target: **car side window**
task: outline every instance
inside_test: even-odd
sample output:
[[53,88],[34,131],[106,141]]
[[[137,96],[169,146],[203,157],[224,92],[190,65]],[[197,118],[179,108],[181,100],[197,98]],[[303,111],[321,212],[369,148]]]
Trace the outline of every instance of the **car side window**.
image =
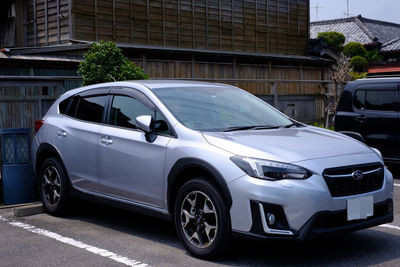
[[[106,103],[108,96],[106,95],[100,95],[102,96],[98,96],[76,97],[77,104],[77,108],[75,116],[78,120],[79,119],[92,122],[96,122],[101,123],[103,120],[103,114]],[[72,106],[73,105],[71,105],[70,110]]]
[[149,108],[136,99],[131,97],[125,96],[116,95],[113,99],[111,108],[110,117],[110,124],[117,126],[129,128],[136,128],[136,117],[142,115],[147,115],[154,116],[154,111]]
[[354,104],[356,108],[361,109],[373,110],[390,111],[394,111],[397,91],[393,90],[357,90],[355,95]]
[[360,109],[365,108],[365,90],[357,90],[355,94],[354,104],[357,109]]
[[366,92],[365,105],[365,109],[375,110],[390,111],[394,111],[396,96],[397,92],[393,90],[390,91],[388,90],[383,91],[379,90],[369,90]]
[[136,129],[136,117],[143,115],[148,115],[152,116],[154,122],[155,130],[154,132],[159,133],[168,134],[168,127],[161,113],[155,111],[151,109],[147,106],[137,99],[129,96],[115,95],[113,99],[111,107],[110,114],[109,124],[122,127]]

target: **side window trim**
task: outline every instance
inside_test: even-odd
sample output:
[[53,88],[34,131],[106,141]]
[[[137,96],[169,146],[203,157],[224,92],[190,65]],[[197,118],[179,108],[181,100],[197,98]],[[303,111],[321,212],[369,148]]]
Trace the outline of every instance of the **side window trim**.
[[[368,92],[369,91],[397,91],[397,98],[399,99],[400,95],[399,90],[400,84],[397,84],[392,82],[390,83],[378,83],[364,84],[357,86],[354,90],[352,105],[357,110],[365,111],[384,112],[396,112],[396,102],[394,102],[393,109],[394,110],[388,110],[370,109],[366,108],[366,100]],[[358,91],[364,91],[365,93],[363,98],[364,102],[364,107],[360,108],[357,108],[354,103],[356,98],[356,95]]]
[[[112,89],[108,87],[106,88],[96,88],[91,90],[78,93],[69,97],[70,100],[68,106],[66,110],[67,112],[70,109],[74,99],[77,98],[77,103],[75,107],[75,109],[71,115],[65,114],[61,114],[64,116],[77,120],[90,123],[101,124],[105,124],[110,95],[109,94],[111,90]],[[77,118],[77,112],[82,98],[95,97],[97,96],[103,96],[107,97],[103,111],[101,122],[90,121]]]
[[139,91],[133,88],[124,87],[120,88],[119,87],[115,87],[110,89],[110,101],[108,102],[109,106],[107,110],[107,123],[106,121],[107,126],[116,127],[126,129],[140,131],[137,129],[127,128],[119,126],[113,125],[110,122],[110,117],[111,109],[114,97],[117,95],[131,97],[137,100],[146,106],[154,112],[154,119],[157,113],[161,114],[161,115],[165,120],[168,126],[169,134],[156,133],[156,135],[177,138],[177,134],[168,120],[164,115],[150,99],[146,95]]

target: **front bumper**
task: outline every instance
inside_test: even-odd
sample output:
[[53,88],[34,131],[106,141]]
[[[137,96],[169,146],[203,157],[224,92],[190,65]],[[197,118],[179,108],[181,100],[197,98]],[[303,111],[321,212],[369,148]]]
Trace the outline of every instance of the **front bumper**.
[[[385,168],[383,185],[379,190],[355,195],[339,197],[332,197],[324,178],[320,175],[316,174],[305,180],[292,180],[268,181],[244,176],[228,184],[233,201],[230,213],[231,215],[232,229],[235,234],[274,239],[294,239],[298,240],[344,231],[352,231],[370,227],[393,221],[392,201],[393,197],[393,178],[390,172]],[[347,200],[372,195],[374,203],[374,215],[364,220],[352,221],[347,222]],[[280,233],[274,233],[266,229],[259,207],[261,205],[280,206],[287,222],[287,227],[277,227],[284,230],[289,230],[292,234]],[[314,161],[311,163],[327,168],[334,167],[338,163],[336,157],[335,162],[330,163],[325,159],[323,163]],[[317,171],[306,163],[302,166],[312,170],[316,173],[323,173],[323,168]],[[360,156],[355,164],[366,162],[366,158]],[[351,161],[344,157],[342,166]],[[268,208],[266,206],[264,216],[267,216]]]
[[363,220],[347,221],[347,210],[333,211],[324,211],[314,214],[308,221],[299,231],[291,230],[293,235],[266,234],[263,225],[262,214],[258,212],[257,207],[260,203],[251,201],[251,208],[253,224],[249,232],[237,231],[233,231],[236,237],[249,239],[263,239],[272,240],[276,239],[283,240],[292,240],[301,241],[306,239],[310,239],[327,236],[334,234],[359,230],[375,226],[393,221],[393,203],[392,199],[388,199],[388,200],[374,205],[374,214],[373,216]]

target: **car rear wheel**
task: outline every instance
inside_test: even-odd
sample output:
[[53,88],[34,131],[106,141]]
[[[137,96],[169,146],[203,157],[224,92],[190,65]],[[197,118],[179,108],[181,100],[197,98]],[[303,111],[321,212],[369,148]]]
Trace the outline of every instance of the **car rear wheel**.
[[44,207],[47,212],[53,215],[62,215],[66,211],[67,205],[67,197],[68,199],[67,191],[66,174],[61,164],[58,159],[54,158],[48,158],[43,162],[39,176],[39,187],[41,199]]
[[200,258],[209,259],[217,257],[221,255],[227,249],[231,235],[231,230],[229,212],[224,203],[223,199],[213,185],[206,180],[201,178],[196,178],[185,183],[178,192],[174,210],[174,221],[179,236],[187,250],[193,255]]

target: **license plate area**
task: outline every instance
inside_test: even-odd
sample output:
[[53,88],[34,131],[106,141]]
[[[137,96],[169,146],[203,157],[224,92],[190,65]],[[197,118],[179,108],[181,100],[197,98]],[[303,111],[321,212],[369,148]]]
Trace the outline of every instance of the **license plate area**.
[[373,216],[373,196],[366,196],[364,197],[355,198],[351,199],[347,199],[347,221],[365,219],[371,216]]

